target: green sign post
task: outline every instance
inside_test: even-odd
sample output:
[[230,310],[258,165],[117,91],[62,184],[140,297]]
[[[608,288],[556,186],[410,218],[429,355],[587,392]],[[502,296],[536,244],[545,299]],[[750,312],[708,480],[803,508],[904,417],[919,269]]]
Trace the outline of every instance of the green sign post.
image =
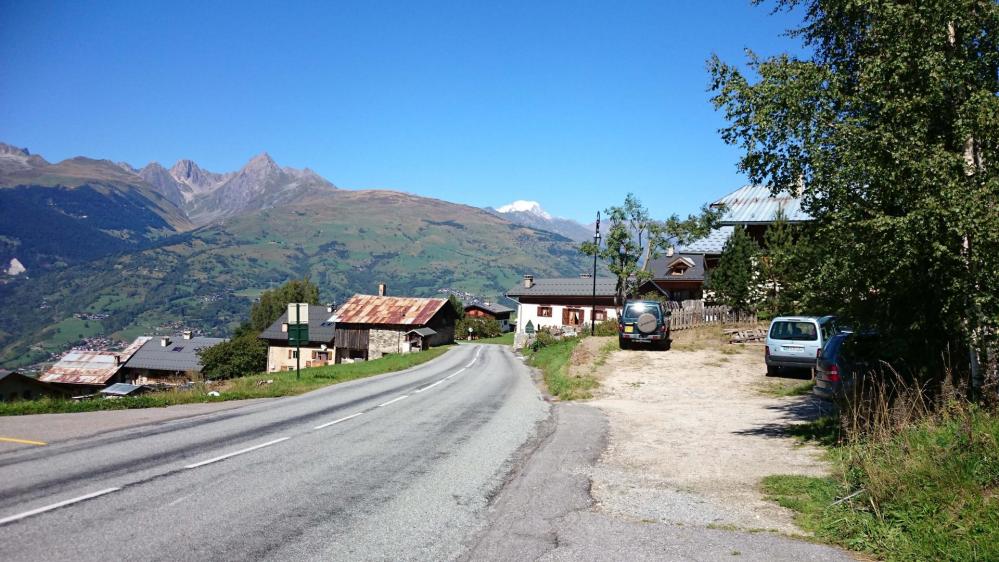
[[289,346],[296,346],[296,379],[300,381],[300,350],[302,343],[309,343],[308,303],[289,303],[288,308],[288,318],[287,329]]

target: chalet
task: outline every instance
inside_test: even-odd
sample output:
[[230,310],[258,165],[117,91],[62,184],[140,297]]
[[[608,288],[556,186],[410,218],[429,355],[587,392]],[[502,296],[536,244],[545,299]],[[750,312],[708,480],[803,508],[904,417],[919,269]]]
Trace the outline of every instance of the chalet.
[[379,295],[355,295],[346,301],[329,320],[335,324],[335,361],[339,363],[345,361],[377,359],[387,354],[407,353],[454,342],[457,313],[447,300],[432,298],[414,298],[385,296],[385,285],[379,285]]
[[464,307],[465,314],[469,317],[480,318],[488,318],[496,320],[500,325],[502,333],[509,332],[511,328],[510,320],[513,309],[498,304],[485,302],[487,303],[476,303],[470,304]]
[[122,351],[104,351],[72,350],[66,354],[48,370],[39,377],[40,381],[53,384],[76,395],[87,394],[98,391],[111,384],[122,382],[122,369],[124,365],[138,349],[152,338],[146,337],[139,337]]
[[678,301],[702,299],[703,295],[703,286],[705,278],[705,254],[682,253],[669,253],[657,257],[650,261],[648,269],[654,277],[642,285],[637,293],[643,295],[651,292],[661,294],[672,300]]
[[[309,305],[308,320],[309,341],[300,347],[302,355],[300,364],[302,368],[328,365],[334,363],[334,324],[329,318],[333,311],[332,307],[320,305]],[[268,346],[267,372],[295,370],[297,361],[297,348],[288,343],[288,314],[286,310],[280,318],[273,323],[260,334],[259,338],[267,342]]]
[[[749,235],[762,246],[766,230],[775,220],[778,211],[783,211],[787,222],[793,224],[811,221],[812,217],[802,210],[800,197],[785,193],[774,197],[766,186],[747,185],[710,204],[711,209],[724,206],[724,213],[719,222],[720,227],[744,227]],[[685,251],[691,251],[688,247]]]
[[199,350],[211,347],[228,340],[220,338],[193,336],[191,332],[185,332],[178,336],[163,336],[151,339],[142,345],[123,366],[120,379],[134,385],[161,384],[180,384],[202,378],[201,373],[202,365],[198,354]]
[[36,379],[15,371],[0,370],[0,402],[9,402],[19,400],[28,400],[46,397],[69,397],[69,392],[54,385],[42,382]]
[[535,330],[542,327],[553,328],[571,331],[580,331],[594,321],[598,322],[617,318],[617,281],[613,278],[597,278],[596,283],[596,299],[594,300],[594,281],[592,277],[565,278],[542,278],[536,279],[531,275],[525,275],[521,284],[507,291],[506,296],[518,302],[517,315],[517,334],[523,334],[529,325]]

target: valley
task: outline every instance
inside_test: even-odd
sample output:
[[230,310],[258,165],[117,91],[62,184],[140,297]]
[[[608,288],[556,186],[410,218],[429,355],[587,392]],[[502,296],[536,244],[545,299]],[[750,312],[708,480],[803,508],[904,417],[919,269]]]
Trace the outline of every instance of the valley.
[[[64,163],[38,165],[35,171],[3,175],[5,188],[0,188],[4,211],[19,217],[51,217],[39,223],[3,222],[1,235],[13,240],[3,258],[25,262],[27,273],[6,277],[0,288],[0,364],[19,368],[46,361],[71,346],[93,341],[128,341],[137,336],[188,329],[211,335],[227,335],[245,317],[254,296],[289,279],[307,277],[319,285],[324,300],[341,301],[355,292],[373,292],[380,281],[388,284],[391,293],[421,296],[458,292],[496,300],[527,271],[539,276],[575,275],[589,268],[573,241],[557,234],[515,223],[487,210],[393,191],[340,189],[310,171],[282,168],[264,153],[236,172],[221,174],[205,171],[186,160],[168,169],[152,164],[140,170],[103,160],[76,159],[71,170],[77,176],[53,175],[51,167],[68,174]],[[118,201],[127,195],[131,207]],[[73,207],[66,201],[86,201]]]

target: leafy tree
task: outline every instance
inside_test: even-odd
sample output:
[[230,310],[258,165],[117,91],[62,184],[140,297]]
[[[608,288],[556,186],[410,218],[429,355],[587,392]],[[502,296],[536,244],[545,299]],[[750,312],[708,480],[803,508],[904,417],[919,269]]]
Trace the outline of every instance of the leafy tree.
[[803,234],[810,262],[804,265],[810,290],[802,303],[815,311],[842,311],[862,323],[872,324],[916,365],[928,366],[926,374],[942,374],[948,365],[967,373],[973,372],[982,347],[995,347],[999,326],[999,4],[992,0],[777,0],[776,8],[803,13],[804,22],[790,34],[803,41],[809,55],[803,58],[785,54],[763,60],[750,52],[748,74],[715,58],[710,63],[714,101],[730,122],[721,132],[723,139],[744,149],[740,165],[754,183],[769,185],[773,191],[798,193],[815,221]]
[[476,317],[469,317],[467,316],[458,320],[456,324],[456,338],[460,339],[464,339],[468,337],[468,328],[472,328],[474,337],[479,338],[488,338],[497,337],[502,334],[502,330],[498,321],[492,318]]
[[756,243],[746,232],[744,228],[736,227],[732,235],[725,243],[717,268],[711,272],[706,287],[713,292],[716,300],[740,312],[750,311],[754,307],[758,291],[756,287],[757,280],[756,263],[759,249]]
[[700,215],[690,215],[684,220],[675,214],[664,221],[655,220],[634,194],[628,193],[622,206],[613,206],[605,210],[609,225],[600,247],[592,242],[585,242],[580,247],[581,252],[590,256],[596,255],[605,262],[608,268],[617,279],[617,293],[619,302],[633,294],[644,283],[652,278],[652,272],[647,269],[649,263],[668,247],[677,244],[686,244],[695,239],[707,235],[716,224],[723,210],[702,208]]
[[258,339],[253,333],[247,333],[227,341],[220,343],[211,347],[199,349],[198,354],[202,364],[202,374],[207,379],[226,379],[249,375],[261,372],[266,369],[268,347],[265,341]]
[[250,313],[249,329],[256,334],[260,333],[280,317],[286,310],[289,303],[301,302],[313,304],[319,304],[319,288],[308,279],[299,280],[290,280],[279,288],[262,292],[258,301],[253,304]]

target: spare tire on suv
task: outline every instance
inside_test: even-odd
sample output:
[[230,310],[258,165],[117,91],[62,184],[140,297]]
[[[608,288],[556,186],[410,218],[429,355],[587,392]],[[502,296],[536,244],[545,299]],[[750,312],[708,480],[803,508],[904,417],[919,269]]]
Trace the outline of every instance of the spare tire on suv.
[[663,350],[669,349],[671,340],[670,321],[670,312],[660,302],[651,300],[630,300],[625,302],[619,320],[619,344],[622,349],[627,349],[635,345],[645,345]]

